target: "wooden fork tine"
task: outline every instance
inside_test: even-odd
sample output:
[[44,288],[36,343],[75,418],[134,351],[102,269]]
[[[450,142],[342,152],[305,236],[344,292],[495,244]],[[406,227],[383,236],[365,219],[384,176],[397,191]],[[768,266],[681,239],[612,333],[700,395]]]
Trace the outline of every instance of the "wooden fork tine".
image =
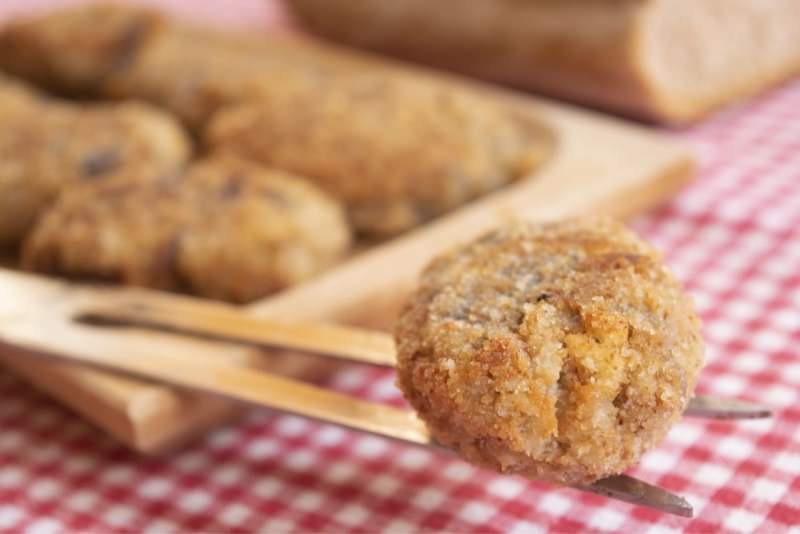
[[[296,414],[420,445],[432,445],[425,425],[411,412],[368,402],[213,357],[215,350],[198,353],[193,349],[191,358],[177,357],[161,345],[165,340],[125,345],[126,354],[119,355],[120,339],[125,334],[73,321],[77,317],[119,322],[233,341],[296,348],[366,363],[390,366],[394,364],[394,347],[391,337],[380,333],[338,326],[304,325],[267,322],[242,313],[234,307],[141,290],[86,287],[0,269],[0,349],[22,351],[30,356],[56,358],[104,368]],[[692,516],[691,506],[679,496],[631,477],[620,475],[598,481],[590,486],[576,488],[681,516]],[[732,407],[712,398],[701,398],[698,408],[705,415],[723,413],[748,413],[748,405],[740,403]],[[334,348],[330,347],[330,339],[336,340]]]
[[[290,379],[276,376],[238,364],[217,361],[204,356],[188,360],[175,358],[169,353],[151,349],[122,353],[113,344],[113,334],[92,332],[92,327],[66,321],[62,324],[52,322],[46,325],[46,335],[42,335],[41,325],[31,325],[28,321],[18,320],[0,324],[0,350],[11,350],[32,357],[48,357],[103,368],[256,405],[263,406],[419,445],[433,445],[424,423],[412,412],[369,402]],[[625,475],[601,480],[590,486],[576,488],[673,514],[691,516],[692,508],[683,498]]]
[[189,298],[136,290],[129,290],[123,293],[99,294],[97,299],[89,299],[74,311],[77,319],[148,327],[196,336],[266,347],[285,348],[327,356],[360,363],[393,367],[395,363],[395,346],[392,337],[377,331],[325,324],[306,324],[272,320],[256,317],[230,305]]
[[[127,290],[123,292],[111,292],[86,301],[86,305],[76,309],[76,314],[82,318],[154,328],[198,336],[269,347],[285,348],[314,353],[360,363],[393,367],[396,363],[394,342],[391,336],[377,331],[334,325],[292,323],[258,318],[244,312],[233,306],[184,297],[136,290]],[[747,419],[771,417],[770,409],[762,405],[738,400],[706,396],[695,396],[690,403],[684,415],[720,419]]]
[[693,516],[693,506],[682,497],[669,492],[661,488],[627,475],[622,474],[602,479],[583,489],[587,491],[640,506],[647,502],[645,506],[675,515],[689,518]]
[[698,395],[692,399],[684,415],[714,419],[749,419],[766,418],[772,416],[772,412],[770,408],[760,404],[734,399]]

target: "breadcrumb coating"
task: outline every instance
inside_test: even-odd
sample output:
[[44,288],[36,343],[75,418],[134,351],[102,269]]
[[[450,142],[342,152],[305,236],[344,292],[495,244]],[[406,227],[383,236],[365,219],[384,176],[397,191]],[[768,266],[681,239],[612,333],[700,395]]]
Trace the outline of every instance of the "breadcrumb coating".
[[182,174],[151,182],[132,181],[107,184],[90,184],[63,196],[43,218],[27,241],[23,250],[23,267],[40,272],[90,278],[195,294],[200,296],[234,302],[248,302],[310,277],[340,260],[350,245],[349,231],[341,207],[313,186],[295,177],[234,158],[217,158],[195,163]]
[[549,144],[516,121],[503,109],[488,99],[447,85],[382,72],[337,79],[328,83],[320,90],[286,92],[268,99],[222,110],[211,122],[206,135],[207,145],[214,150],[233,153],[308,177],[345,204],[352,224],[360,234],[383,237],[400,233],[527,174],[537,167],[549,152]]
[[132,103],[83,105],[47,98],[8,78],[0,76],[0,245],[15,246],[30,229],[44,210],[63,192],[82,183],[113,180],[121,178],[155,179],[162,174],[174,171],[185,163],[190,154],[190,142],[185,132],[171,117],[144,104]]
[[54,91],[83,96],[130,98],[150,101],[175,114],[198,135],[208,119],[222,106],[254,99],[270,98],[273,93],[292,91],[297,87],[315,86],[341,68],[334,60],[322,60],[323,55],[306,52],[302,46],[282,46],[243,32],[221,31],[182,23],[151,9],[119,4],[93,4],[63,9],[50,14],[11,22],[0,30],[0,68]]
[[57,11],[45,15],[13,20],[3,25],[0,35],[0,68],[54,91],[75,95],[97,94],[104,80],[112,73],[125,67],[134,56],[140,45],[164,29],[165,20],[156,11],[132,6],[96,3]]
[[278,95],[307,89],[316,91],[324,80],[332,74],[328,70],[307,60],[301,62],[291,55],[274,51],[264,45],[233,34],[183,26],[173,23],[168,30],[148,41],[126,68],[120,70],[108,80],[103,89],[104,94],[115,97],[146,99],[174,113],[189,127],[199,134],[213,114],[224,106],[254,100],[268,100]]
[[691,303],[656,251],[618,223],[605,219],[584,219],[541,225],[520,223],[497,230],[437,258],[423,273],[419,287],[407,304],[397,324],[398,385],[439,442],[454,449],[470,462],[505,473],[516,473],[561,484],[585,484],[626,470],[657,444],[680,417],[691,398],[702,363],[703,346],[699,321]]

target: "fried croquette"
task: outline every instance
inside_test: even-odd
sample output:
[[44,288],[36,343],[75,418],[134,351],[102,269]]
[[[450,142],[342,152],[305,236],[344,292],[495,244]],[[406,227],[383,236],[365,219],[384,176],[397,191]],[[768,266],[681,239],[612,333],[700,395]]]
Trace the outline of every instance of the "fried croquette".
[[8,78],[0,77],[0,245],[11,246],[18,244],[40,215],[60,193],[83,182],[112,180],[124,176],[145,180],[174,171],[185,163],[191,153],[188,137],[176,121],[167,115],[146,105],[134,103],[80,105],[47,98]]
[[397,324],[398,384],[439,443],[454,449],[470,462],[496,470],[564,484],[585,484],[625,470],[655,446],[682,414],[692,395],[702,363],[703,350],[699,322],[689,299],[653,249],[615,221],[589,219],[539,225],[521,223],[502,228],[434,260],[423,273],[419,287],[406,306]]
[[0,33],[0,67],[51,90],[72,94],[147,100],[175,114],[198,134],[210,116],[222,106],[251,99],[268,98],[275,92],[293,91],[296,86],[314,86],[332,74],[331,62],[318,61],[297,47],[282,47],[242,32],[225,32],[181,23],[154,10],[116,4],[98,4],[65,9],[48,15],[10,22]]
[[308,89],[316,92],[330,74],[326,69],[306,62],[301,64],[292,58],[270,52],[269,48],[262,46],[247,47],[248,40],[237,40],[236,35],[215,32],[210,30],[174,25],[146,43],[128,66],[109,78],[103,89],[105,95],[118,98],[136,98],[148,100],[174,113],[192,130],[199,134],[213,114],[224,106],[254,100],[270,99],[277,95]]
[[545,158],[548,145],[488,99],[445,85],[398,75],[373,73],[334,80],[320,90],[285,92],[272,98],[224,109],[211,121],[206,136],[208,149],[236,154],[307,177],[344,203],[353,226],[360,234],[375,237],[392,236],[449,211],[472,199],[502,186],[531,171]]
[[339,260],[350,245],[349,231],[341,207],[312,185],[285,173],[268,170],[249,162],[232,158],[217,158],[194,163],[182,174],[156,181],[90,184],[62,196],[57,203],[42,219],[23,248],[23,266],[34,271],[115,282],[181,292],[238,303],[250,301],[309,278]]
[[110,4],[91,4],[30,18],[14,20],[3,25],[0,35],[0,67],[6,71],[54,91],[75,95],[97,95],[104,81],[114,72],[127,66],[142,44],[164,29],[165,19],[155,11],[143,8]]

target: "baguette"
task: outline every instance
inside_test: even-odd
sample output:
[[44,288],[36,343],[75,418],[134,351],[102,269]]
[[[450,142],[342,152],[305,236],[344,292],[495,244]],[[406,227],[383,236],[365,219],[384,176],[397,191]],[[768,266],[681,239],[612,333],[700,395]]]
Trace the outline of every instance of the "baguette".
[[428,63],[638,117],[674,123],[693,121],[720,107],[760,91],[800,72],[800,2],[793,0],[439,0],[433,3],[425,0],[355,0],[332,2],[325,0],[291,0],[294,15],[310,30],[341,42]]

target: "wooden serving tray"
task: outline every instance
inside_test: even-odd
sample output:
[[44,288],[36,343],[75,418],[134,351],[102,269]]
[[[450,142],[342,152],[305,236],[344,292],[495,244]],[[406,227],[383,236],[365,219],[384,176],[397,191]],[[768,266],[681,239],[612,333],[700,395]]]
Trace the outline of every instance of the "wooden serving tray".
[[[582,110],[417,67],[404,66],[327,46],[320,53],[344,64],[400,68],[420,76],[430,76],[480,89],[505,102],[521,119],[545,126],[554,144],[553,155],[535,175],[519,181],[401,237],[370,248],[318,278],[249,306],[253,314],[288,319],[329,321],[387,329],[422,266],[437,253],[511,219],[539,221],[590,213],[625,217],[646,210],[670,196],[692,176],[693,160],[685,149],[674,142],[644,128]],[[135,450],[151,454],[179,444],[241,412],[241,407],[216,399],[78,366],[32,361],[13,353],[0,353],[0,360],[47,393],[51,394]],[[288,375],[320,378],[335,365],[320,358],[296,354],[280,354],[162,334],[157,341],[188,357],[199,352],[212,351],[221,358],[232,358]],[[154,334],[134,329],[119,329],[118,350],[139,343],[145,335],[152,340]],[[292,37],[263,37],[281,47],[298,46],[307,54],[320,49]]]

